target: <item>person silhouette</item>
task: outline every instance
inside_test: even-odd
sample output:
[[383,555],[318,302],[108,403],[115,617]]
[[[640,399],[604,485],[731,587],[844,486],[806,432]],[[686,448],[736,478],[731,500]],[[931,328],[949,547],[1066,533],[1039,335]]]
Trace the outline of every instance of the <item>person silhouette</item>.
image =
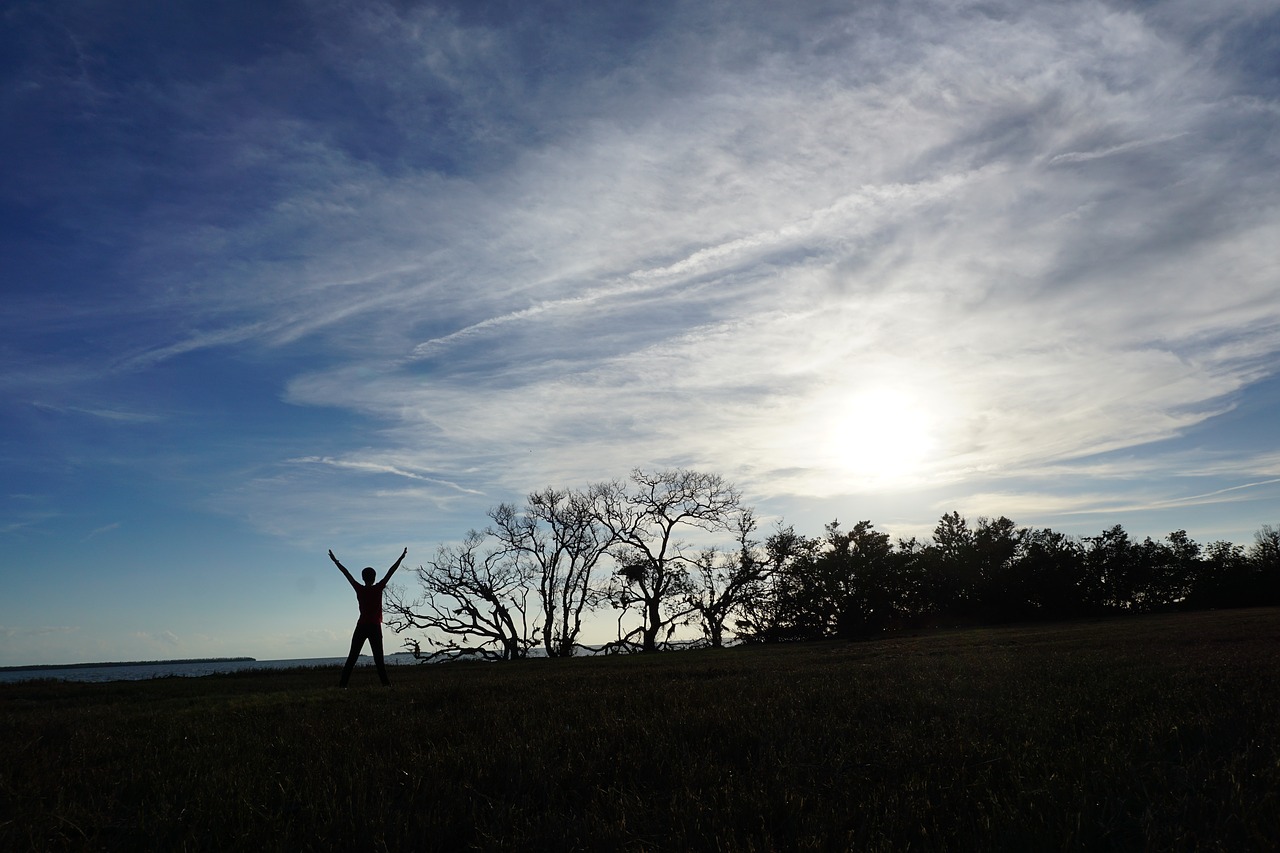
[[369,644],[374,657],[378,675],[382,684],[389,687],[390,682],[385,669],[382,632],[382,597],[386,585],[407,554],[407,547],[380,581],[375,584],[376,572],[371,566],[362,570],[363,585],[358,583],[330,549],[327,555],[341,571],[356,592],[360,614],[352,636],[350,651],[343,670],[339,686],[343,688],[347,687],[353,668],[366,640]]

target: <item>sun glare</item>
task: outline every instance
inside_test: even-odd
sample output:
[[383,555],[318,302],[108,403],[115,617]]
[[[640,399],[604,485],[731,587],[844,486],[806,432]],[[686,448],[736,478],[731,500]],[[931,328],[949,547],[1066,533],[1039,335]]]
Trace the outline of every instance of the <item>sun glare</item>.
[[935,446],[934,425],[927,406],[918,398],[908,392],[881,388],[857,392],[833,405],[825,442],[825,454],[837,470],[882,487],[907,484],[922,475]]

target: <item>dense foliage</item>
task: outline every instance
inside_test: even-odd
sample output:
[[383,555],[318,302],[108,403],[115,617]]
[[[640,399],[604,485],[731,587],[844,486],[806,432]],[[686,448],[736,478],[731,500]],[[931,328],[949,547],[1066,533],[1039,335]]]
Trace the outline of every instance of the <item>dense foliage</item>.
[[1202,547],[1180,529],[1161,540],[1134,540],[1118,524],[1093,537],[1076,538],[1052,530],[1019,527],[1008,518],[980,518],[974,525],[954,511],[942,516],[929,543],[908,540],[895,543],[866,520],[845,531],[834,521],[820,538],[805,537],[786,527],[768,538],[758,559],[767,565],[757,598],[744,608],[737,625],[743,638],[759,640],[870,636],[908,624],[1004,622],[1183,609],[1206,609],[1280,603],[1280,529],[1264,525],[1250,550],[1221,540]]

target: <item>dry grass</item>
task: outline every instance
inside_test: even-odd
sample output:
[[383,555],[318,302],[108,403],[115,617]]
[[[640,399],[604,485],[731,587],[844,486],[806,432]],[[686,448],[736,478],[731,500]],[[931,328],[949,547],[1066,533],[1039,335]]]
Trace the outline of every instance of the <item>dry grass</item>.
[[349,691],[332,689],[337,672],[307,670],[113,684],[32,683],[0,686],[0,849],[561,849],[694,850],[997,849],[1270,849],[1280,845],[1280,610],[1268,609],[941,633],[876,641],[675,653],[644,657],[432,666],[399,672],[395,689],[382,690],[370,672],[358,672]]

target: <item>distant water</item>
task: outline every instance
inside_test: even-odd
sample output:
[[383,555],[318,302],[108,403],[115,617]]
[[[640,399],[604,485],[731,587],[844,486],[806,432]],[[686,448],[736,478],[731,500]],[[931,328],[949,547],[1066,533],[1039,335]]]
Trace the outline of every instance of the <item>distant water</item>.
[[[189,663],[160,663],[116,666],[98,666],[81,668],[16,670],[0,671],[0,683],[6,683],[40,679],[81,682],[135,681],[175,676],[196,677],[254,669],[283,669],[305,667],[318,667],[340,671],[345,661],[344,657],[254,661],[220,661]],[[414,664],[415,660],[410,653],[386,654],[385,661],[388,666]],[[356,668],[373,667],[372,657],[362,655]]]

